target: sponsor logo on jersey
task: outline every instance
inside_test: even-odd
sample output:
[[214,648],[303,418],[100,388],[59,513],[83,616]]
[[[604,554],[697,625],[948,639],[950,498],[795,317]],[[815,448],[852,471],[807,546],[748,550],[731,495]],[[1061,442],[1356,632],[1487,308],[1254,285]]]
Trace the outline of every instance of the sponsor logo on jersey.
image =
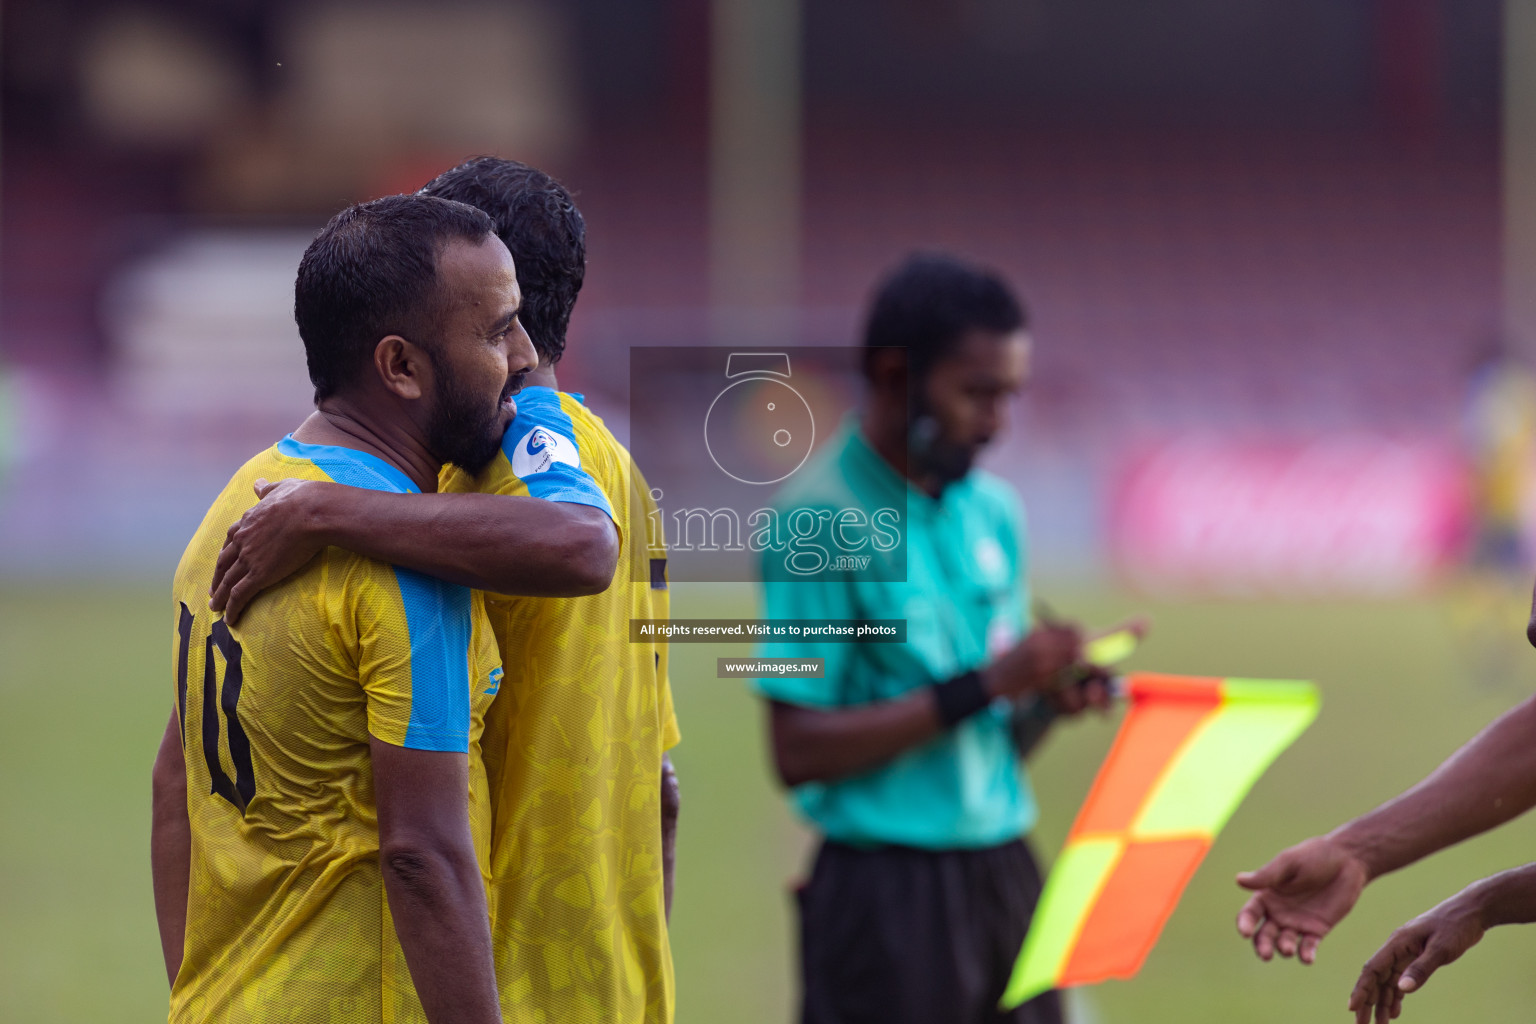
[[519,439],[512,453],[512,469],[520,478],[547,471],[557,462],[579,468],[580,460],[577,448],[570,439],[548,428],[538,426],[529,431]]
[[535,456],[553,442],[550,435],[542,428],[536,428],[526,436],[525,451],[531,456]]

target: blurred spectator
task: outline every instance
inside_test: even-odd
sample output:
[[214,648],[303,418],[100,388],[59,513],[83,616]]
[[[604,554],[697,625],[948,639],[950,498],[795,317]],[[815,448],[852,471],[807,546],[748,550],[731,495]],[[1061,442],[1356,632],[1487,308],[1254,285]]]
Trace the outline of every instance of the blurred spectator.
[[1475,353],[1468,376],[1462,434],[1473,478],[1472,535],[1465,562],[1453,583],[1449,607],[1453,628],[1461,644],[1475,683],[1496,686],[1517,668],[1523,646],[1524,603],[1529,592],[1532,474],[1536,466],[1536,376],[1502,336],[1494,336]]

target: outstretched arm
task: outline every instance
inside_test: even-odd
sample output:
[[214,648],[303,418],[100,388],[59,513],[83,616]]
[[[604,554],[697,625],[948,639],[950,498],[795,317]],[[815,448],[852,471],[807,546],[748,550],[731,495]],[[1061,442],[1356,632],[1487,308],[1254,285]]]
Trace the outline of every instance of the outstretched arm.
[[1239,885],[1255,891],[1238,915],[1238,932],[1252,940],[1257,954],[1267,961],[1276,952],[1312,963],[1319,941],[1346,915],[1370,880],[1508,821],[1536,805],[1536,697],[1501,716],[1414,787],[1385,804],[1327,834],[1286,850],[1258,871],[1238,875]]
[[1398,1016],[1403,994],[1418,991],[1438,968],[1454,961],[1480,940],[1486,930],[1497,925],[1536,922],[1536,864],[1529,864],[1479,881],[1395,931],[1386,944],[1366,963],[1349,1001],[1359,1024],[1367,1024],[1374,1013],[1378,1024]]
[[233,624],[253,597],[294,572],[329,545],[455,583],[496,593],[526,596],[578,596],[602,592],[611,583],[618,558],[618,539],[614,523],[603,510],[589,505],[530,497],[481,494],[398,494],[319,481],[256,482],[260,501],[230,528],[215,568],[210,605]]
[[428,1021],[437,1024],[501,1024],[493,964],[487,903],[468,818],[468,758],[462,753],[406,749],[372,738],[370,743],[379,825],[379,860],[395,930]]
[[190,879],[191,835],[186,792],[186,770],[176,712],[173,710],[155,761],[152,776],[151,867],[156,914],[168,980],[173,985],[183,958],[186,917]]

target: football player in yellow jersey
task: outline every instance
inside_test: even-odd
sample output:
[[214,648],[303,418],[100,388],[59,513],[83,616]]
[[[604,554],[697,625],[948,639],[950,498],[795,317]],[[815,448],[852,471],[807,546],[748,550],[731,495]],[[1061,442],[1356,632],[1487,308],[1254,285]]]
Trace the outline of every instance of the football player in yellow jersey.
[[1527,522],[1531,515],[1533,471],[1536,467],[1536,374],[1497,336],[1480,347],[1469,379],[1463,419],[1463,439],[1470,469],[1472,536],[1463,562],[1450,577],[1446,603],[1453,634],[1463,650],[1462,661],[1473,680],[1483,687],[1497,687],[1515,678],[1525,658],[1521,640],[1530,590],[1531,547]]
[[[554,372],[584,272],[584,224],[567,191],[543,173],[511,161],[481,157],[443,174],[423,192],[472,203],[489,213],[516,260],[526,328],[540,356],[497,457],[478,475],[450,471],[440,489],[478,492],[439,496],[441,533],[405,529],[423,518],[410,508],[423,500],[321,484],[287,483],[264,489],[265,498],[234,530],[221,562],[228,570],[214,597],[236,616],[241,603],[330,544],[391,560],[409,546],[413,565],[449,580],[466,559],[454,551],[449,523],[474,523],[473,499],[494,495],[534,495],[564,506],[604,510],[618,526],[621,550],[617,578],[606,593],[589,597],[486,597],[507,677],[487,715],[484,747],[493,803],[492,880],[493,943],[502,1009],[509,1019],[576,1024],[666,1024],[673,1016],[673,974],[666,924],[677,788],[663,753],[679,740],[668,681],[665,644],[630,644],[628,619],[668,617],[664,549],[651,546],[646,525],[655,502],[627,452],[578,396],[559,392]],[[450,497],[465,499],[451,514]]]
[[[215,501],[176,570],[173,599],[174,710],[156,761],[152,855],[156,903],[176,1022],[500,1021],[484,884],[489,868],[489,798],[479,749],[483,715],[503,675],[481,598],[465,587],[332,549],[255,602],[237,624],[207,608],[217,555],[229,527],[253,502],[256,479],[339,481],[392,494],[435,490],[444,462],[483,467],[495,454],[514,409],[510,397],[536,359],[517,317],[520,298],[511,257],[484,213],[462,204],[412,195],[352,207],[334,218],[305,253],[297,279],[295,314],[305,345],[318,408],[293,434],[245,464]],[[501,547],[518,534],[498,523]]]

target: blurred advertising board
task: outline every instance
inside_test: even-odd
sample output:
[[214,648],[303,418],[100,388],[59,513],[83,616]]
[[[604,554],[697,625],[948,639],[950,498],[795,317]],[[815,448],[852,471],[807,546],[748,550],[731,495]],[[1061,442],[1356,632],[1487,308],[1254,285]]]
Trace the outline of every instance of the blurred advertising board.
[[1118,572],[1145,589],[1242,595],[1393,594],[1424,587],[1461,557],[1472,527],[1472,490],[1465,460],[1454,447],[1438,441],[1347,435],[1312,440],[1180,439],[1144,446],[1127,457],[1111,488],[1109,515],[1110,549]]

